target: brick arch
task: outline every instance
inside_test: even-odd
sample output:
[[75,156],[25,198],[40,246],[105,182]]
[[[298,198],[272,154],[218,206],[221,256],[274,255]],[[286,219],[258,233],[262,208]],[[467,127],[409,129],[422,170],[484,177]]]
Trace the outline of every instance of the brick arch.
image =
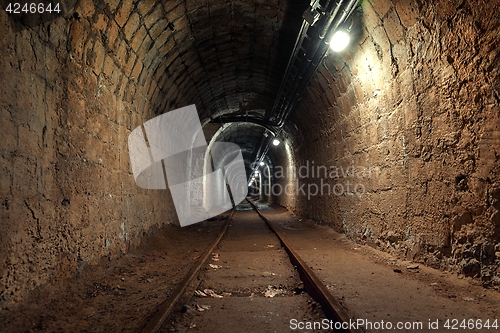
[[285,64],[294,40],[301,7],[294,9],[295,3],[274,1],[265,3],[227,2],[218,3],[185,1],[181,2],[156,3],[152,2],[109,1],[99,6],[81,0],[74,8],[75,14],[70,21],[70,53],[74,60],[91,69],[98,77],[103,76],[121,99],[135,105],[147,118],[185,105],[196,103],[204,120],[213,115],[240,111],[240,104],[257,104],[260,110],[269,110],[272,106]]

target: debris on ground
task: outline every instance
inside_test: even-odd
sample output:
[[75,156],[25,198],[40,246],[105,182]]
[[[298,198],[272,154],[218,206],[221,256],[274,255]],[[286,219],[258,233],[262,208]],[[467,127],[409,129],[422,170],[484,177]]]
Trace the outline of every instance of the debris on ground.
[[209,310],[210,308],[210,306],[208,305],[196,305],[196,309],[197,311],[202,312],[206,310]]
[[263,292],[264,296],[270,298],[275,297],[275,296],[283,293],[283,290],[270,285],[269,284],[265,292]]
[[197,296],[203,298],[211,297],[214,298],[220,298],[227,297],[231,296],[231,293],[225,292],[222,293],[222,295],[220,295],[216,293],[211,289],[204,289],[203,291],[197,290],[194,292],[195,296]]

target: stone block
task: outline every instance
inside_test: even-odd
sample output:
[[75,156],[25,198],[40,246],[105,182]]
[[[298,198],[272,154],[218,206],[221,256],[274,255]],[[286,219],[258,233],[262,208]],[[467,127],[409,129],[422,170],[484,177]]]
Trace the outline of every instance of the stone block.
[[118,37],[119,27],[115,21],[110,21],[105,35],[106,37],[106,43],[108,47],[110,50],[114,50],[115,44]]
[[107,27],[109,20],[108,16],[102,13],[101,13],[97,15],[97,19],[95,23],[93,25],[94,28],[101,32],[105,31]]
[[131,40],[134,33],[139,29],[140,23],[140,18],[138,14],[134,12],[130,16],[124,28],[124,33],[127,40],[129,41]]
[[85,28],[79,20],[74,20],[71,26],[70,37],[71,52],[78,62],[82,60],[84,44],[86,39],[87,33],[86,35]]
[[399,41],[404,39],[405,35],[405,28],[401,26],[399,18],[395,9],[391,9],[388,13],[386,18],[383,21],[383,25],[387,33],[389,40],[392,44],[396,44]]
[[147,31],[144,26],[141,26],[132,39],[130,45],[135,52],[137,53],[139,50],[139,48],[142,43],[144,39],[147,34]]
[[128,46],[125,40],[120,39],[115,43],[117,43],[117,47],[115,51],[115,56],[116,62],[122,66],[126,65],[126,60],[128,56],[129,50]]
[[111,12],[114,12],[120,2],[120,0],[104,0],[108,7]]
[[164,17],[164,13],[163,8],[161,4],[160,4],[156,6],[152,12],[145,16],[144,21],[145,26],[148,30],[162,17]]
[[164,37],[166,41],[166,33],[171,33],[170,29],[167,28],[168,21],[165,19],[159,19],[153,26],[149,31],[149,34],[155,43],[156,44],[160,46],[164,44],[160,42],[158,44],[157,41],[158,36],[164,32],[165,33]]
[[122,1],[121,6],[115,15],[115,20],[117,24],[122,28],[129,18],[131,14],[131,13],[134,3],[133,1]]

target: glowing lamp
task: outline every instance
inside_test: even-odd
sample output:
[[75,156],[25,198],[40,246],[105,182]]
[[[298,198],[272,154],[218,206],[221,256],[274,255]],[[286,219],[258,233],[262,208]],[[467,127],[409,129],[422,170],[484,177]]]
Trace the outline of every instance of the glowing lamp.
[[330,42],[330,48],[334,51],[336,52],[340,52],[345,49],[347,45],[348,45],[350,40],[349,36],[346,32],[342,31],[336,31]]

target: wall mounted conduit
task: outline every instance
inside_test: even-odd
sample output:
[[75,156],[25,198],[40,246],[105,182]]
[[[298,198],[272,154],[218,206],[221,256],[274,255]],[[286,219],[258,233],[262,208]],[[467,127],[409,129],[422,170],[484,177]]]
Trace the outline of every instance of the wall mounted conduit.
[[333,35],[337,30],[350,16],[360,0],[351,0],[347,1],[341,0],[334,1],[330,0],[312,0],[308,9],[304,12],[302,25],[296,40],[274,103],[268,119],[252,116],[222,116],[212,120],[212,122],[248,122],[263,126],[272,134],[264,137],[255,155],[254,161],[258,164],[266,155],[273,140],[281,135],[285,123],[291,112],[295,109],[322,61],[326,57],[329,47],[329,43]]

